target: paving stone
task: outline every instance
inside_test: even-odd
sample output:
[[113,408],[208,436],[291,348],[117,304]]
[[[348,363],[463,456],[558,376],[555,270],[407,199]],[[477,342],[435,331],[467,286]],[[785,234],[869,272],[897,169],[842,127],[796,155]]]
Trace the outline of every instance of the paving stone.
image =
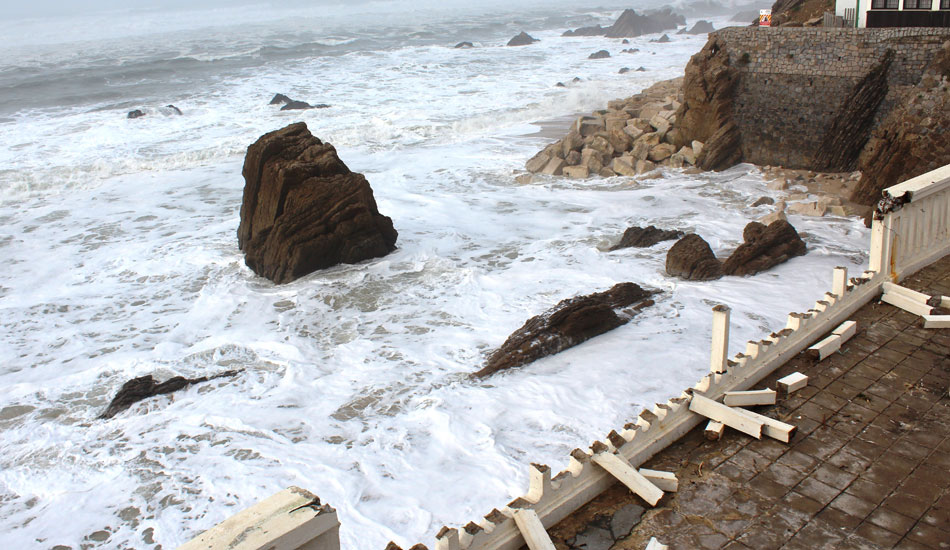
[[829,507],[827,507],[818,514],[818,518],[842,532],[846,533],[855,528],[861,523],[861,519],[844,511]]
[[915,525],[917,520],[885,508],[879,508],[868,516],[867,521],[868,521],[891,532],[902,536]]
[[863,522],[855,531],[855,533],[876,544],[889,548],[893,547],[900,540],[901,536],[868,522]]
[[820,481],[838,489],[843,490],[856,478],[856,474],[844,470],[830,463],[825,463],[818,467],[811,475]]
[[818,465],[819,461],[812,457],[794,449],[790,449],[784,454],[776,460],[776,464],[790,467],[804,473],[808,473]]
[[583,550],[608,550],[615,543],[614,538],[608,530],[600,527],[592,526],[576,536],[572,542],[571,547]]
[[862,477],[856,480],[846,489],[846,493],[850,494],[866,501],[879,504],[885,500],[892,491],[892,487],[890,487],[876,483]]
[[877,506],[879,502],[870,502],[847,493],[842,493],[829,504],[830,507],[846,513],[859,519],[863,519],[869,515]]
[[610,531],[614,539],[620,539],[625,537],[630,534],[631,530],[639,523],[645,510],[642,506],[635,504],[627,504],[615,513],[610,521]]
[[932,549],[941,549],[950,548],[950,532],[940,529],[924,523],[918,523],[906,535],[908,539],[914,542],[922,544]]
[[810,477],[803,480],[795,489],[798,492],[817,501],[823,505],[830,503],[840,492],[839,490],[823,483],[816,479]]

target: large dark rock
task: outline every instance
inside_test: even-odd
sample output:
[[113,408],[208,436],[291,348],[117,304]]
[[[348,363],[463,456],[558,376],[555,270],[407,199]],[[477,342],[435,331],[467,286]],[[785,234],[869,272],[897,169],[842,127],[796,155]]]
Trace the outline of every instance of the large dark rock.
[[626,230],[618,244],[610,248],[611,251],[630,247],[644,248],[652,246],[661,241],[677,239],[683,236],[683,232],[674,230],[663,230],[651,225],[645,228],[635,227],[631,227]]
[[550,310],[529,320],[509,337],[501,347],[490,355],[484,368],[475,373],[475,377],[484,377],[498,371],[527,364],[543,357],[557,353],[627,323],[637,311],[654,303],[650,298],[655,293],[644,289],[633,283],[627,282],[617,284],[607,291],[563,300]]
[[283,94],[277,93],[270,102],[271,105],[282,104],[281,111],[290,110],[320,109],[330,107],[326,104],[320,104],[312,105],[304,101],[294,100]]
[[518,46],[529,45],[540,40],[532,37],[523,31],[511,39],[507,44],[507,46]]
[[609,51],[605,50],[600,50],[589,55],[588,59],[605,59],[611,57]]
[[231,370],[223,372],[211,377],[201,377],[193,379],[189,379],[179,376],[173,377],[162,383],[156,383],[152,376],[148,375],[132,379],[125,383],[110,403],[106,410],[97,418],[102,419],[108,419],[127,409],[137,402],[158,395],[172,393],[190,385],[223,377],[235,376],[238,371]]
[[704,143],[703,150],[697,158],[696,165],[705,170],[719,170],[727,168],[742,160],[740,132],[734,121],[734,102],[739,73],[730,64],[724,42],[714,33],[701,51],[692,57],[686,67],[683,85],[684,99],[675,116],[677,123],[670,136],[677,147],[688,145],[694,140]]
[[872,133],[859,158],[858,164],[862,174],[861,180],[849,198],[854,202],[867,205],[875,205],[882,197],[882,191],[886,188],[950,163],[950,42],[946,42],[930,62],[917,85],[899,88],[894,107]]
[[145,114],[142,110],[138,109],[137,109],[129,112],[128,111],[127,118],[130,119],[134,119],[138,118],[146,116],[145,115]]
[[787,261],[793,257],[804,255],[807,251],[806,245],[792,225],[785,220],[777,220],[766,226],[757,222],[752,222],[747,225],[743,232],[744,243],[722,264],[723,272],[728,275],[753,275]]
[[681,239],[671,247],[667,254],[666,263],[666,270],[669,275],[689,280],[712,280],[720,278],[723,273],[722,264],[716,257],[708,243],[701,236],[694,234],[688,234]]
[[288,103],[292,101],[289,97],[283,94],[277,93],[270,102],[271,105],[280,104],[284,104]]
[[573,30],[568,30],[561,35],[565,37],[576,36],[603,36],[607,29],[599,25],[596,26],[584,27]]
[[245,183],[238,236],[240,249],[245,252],[245,263],[258,274],[279,284],[289,282],[314,271],[342,263],[353,263],[385,255],[394,250],[397,234],[391,219],[379,213],[370,185],[362,174],[352,172],[338,157],[334,147],[312,136],[305,123],[296,123],[263,136],[248,148],[243,170]]

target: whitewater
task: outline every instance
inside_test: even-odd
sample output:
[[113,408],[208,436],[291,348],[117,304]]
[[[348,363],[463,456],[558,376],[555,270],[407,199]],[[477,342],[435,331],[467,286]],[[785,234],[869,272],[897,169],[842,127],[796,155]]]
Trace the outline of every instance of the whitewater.
[[[869,234],[859,219],[789,217],[809,245],[808,254],[757,276],[694,284],[664,275],[666,243],[650,248],[606,252],[631,224],[699,232],[721,256],[740,244],[743,226],[768,211],[748,206],[760,196],[776,196],[753,165],[693,176],[671,169],[655,180],[546,178],[524,186],[514,181],[528,158],[554,139],[551,127],[662,80],[677,77],[707,37],[675,34],[663,45],[651,34],[622,43],[601,37],[560,37],[568,28],[611,23],[630,2],[599,2],[595,10],[564,1],[458,3],[391,1],[103,11],[0,20],[5,55],[0,58],[0,485],[0,548],[174,548],[238,511],[293,484],[310,490],[339,511],[345,549],[382,549],[387,542],[432,544],[441,525],[462,526],[525,493],[529,461],[564,469],[570,450],[583,447],[696,382],[707,369],[713,305],[732,306],[731,353],[783,326],[788,312],[805,310],[830,287],[833,266],[863,269]],[[237,243],[244,151],[259,135],[301,120],[371,183],[381,213],[394,219],[398,249],[386,257],[328,269],[278,287],[246,268]],[[661,291],[655,303],[631,323],[550,358],[478,381],[468,377],[513,330],[566,297],[600,291],[625,280]],[[133,377],[209,376],[231,369],[240,373],[138,403],[109,421],[96,419],[121,385]],[[283,113],[267,103],[276,92],[331,108]],[[522,29],[542,41],[529,47],[504,47]],[[734,23],[723,13],[711,18],[717,28]],[[612,52],[609,60],[586,59],[601,48]],[[182,109],[181,117],[161,113],[167,103]],[[135,108],[148,116],[125,118]]]

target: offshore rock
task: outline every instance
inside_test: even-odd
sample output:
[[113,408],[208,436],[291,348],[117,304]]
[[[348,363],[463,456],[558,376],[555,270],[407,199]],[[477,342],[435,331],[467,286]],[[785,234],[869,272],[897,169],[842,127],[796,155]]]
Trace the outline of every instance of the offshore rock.
[[683,236],[683,232],[675,230],[663,230],[651,225],[645,228],[635,227],[631,227],[626,230],[618,244],[610,248],[611,251],[625,248],[634,247],[643,248],[652,246],[662,241],[669,240],[678,239]]
[[193,384],[204,382],[218,378],[235,376],[239,371],[229,370],[210,377],[201,377],[193,379],[189,379],[179,376],[173,377],[162,383],[156,383],[151,375],[135,378],[124,383],[105,411],[97,418],[101,419],[108,419],[129,408],[137,402],[156,395],[172,393]]
[[666,264],[666,270],[669,275],[689,280],[701,281],[719,279],[723,273],[721,262],[716,257],[709,245],[703,238],[695,234],[688,234],[673,245],[667,253]]
[[706,34],[716,31],[712,23],[706,20],[701,20],[696,22],[692,28],[688,30],[685,28],[679,31],[677,34],[697,35],[702,34]]
[[511,39],[507,44],[507,46],[518,46],[529,45],[540,40],[532,37],[523,31]]
[[650,297],[655,293],[630,282],[618,284],[603,292],[563,300],[550,310],[529,320],[509,337],[501,347],[490,355],[484,368],[475,373],[476,377],[485,377],[499,371],[527,364],[543,357],[557,353],[627,323],[637,311],[654,304]]
[[685,25],[685,18],[681,15],[677,15],[669,8],[645,12],[643,16],[630,9],[626,9],[612,26],[606,29],[604,35],[609,38],[637,37],[646,34],[661,32],[667,30],[676,29],[678,25]]
[[311,272],[341,263],[354,263],[385,255],[395,249],[397,234],[391,219],[379,213],[370,185],[362,174],[353,172],[339,159],[333,146],[311,135],[305,123],[296,123],[263,136],[248,148],[243,170],[245,183],[238,236],[240,249],[245,252],[245,263],[259,275],[279,284],[290,282]]
[[744,243],[723,263],[723,272],[728,275],[753,275],[787,261],[793,257],[804,255],[807,251],[806,245],[792,225],[786,220],[777,220],[766,226],[757,222],[752,222],[747,225],[743,232]]
[[460,42],[454,46],[454,48],[459,49],[461,49],[474,48],[474,44],[472,42],[465,41],[461,42]]
[[609,51],[605,50],[600,50],[596,52],[589,55],[588,59],[605,59],[611,57]]

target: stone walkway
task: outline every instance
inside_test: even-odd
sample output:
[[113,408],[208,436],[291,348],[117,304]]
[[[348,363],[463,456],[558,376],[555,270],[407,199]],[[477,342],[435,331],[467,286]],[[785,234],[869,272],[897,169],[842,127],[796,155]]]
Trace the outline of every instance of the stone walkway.
[[[549,531],[559,550],[642,550],[653,535],[672,550],[875,549],[950,549],[950,329],[922,330],[917,317],[875,299],[850,318],[858,322],[858,333],[838,353],[819,363],[801,353],[755,388],[775,387],[775,380],[797,370],[809,376],[809,385],[772,406],[755,408],[759,412],[795,425],[798,429],[789,445],[764,437],[760,441],[728,429],[721,441],[706,441],[702,433],[705,423],[643,466],[676,472],[680,483],[678,493],[670,493],[653,509],[619,483]],[[950,295],[950,255],[902,282],[906,286],[931,294]]]

